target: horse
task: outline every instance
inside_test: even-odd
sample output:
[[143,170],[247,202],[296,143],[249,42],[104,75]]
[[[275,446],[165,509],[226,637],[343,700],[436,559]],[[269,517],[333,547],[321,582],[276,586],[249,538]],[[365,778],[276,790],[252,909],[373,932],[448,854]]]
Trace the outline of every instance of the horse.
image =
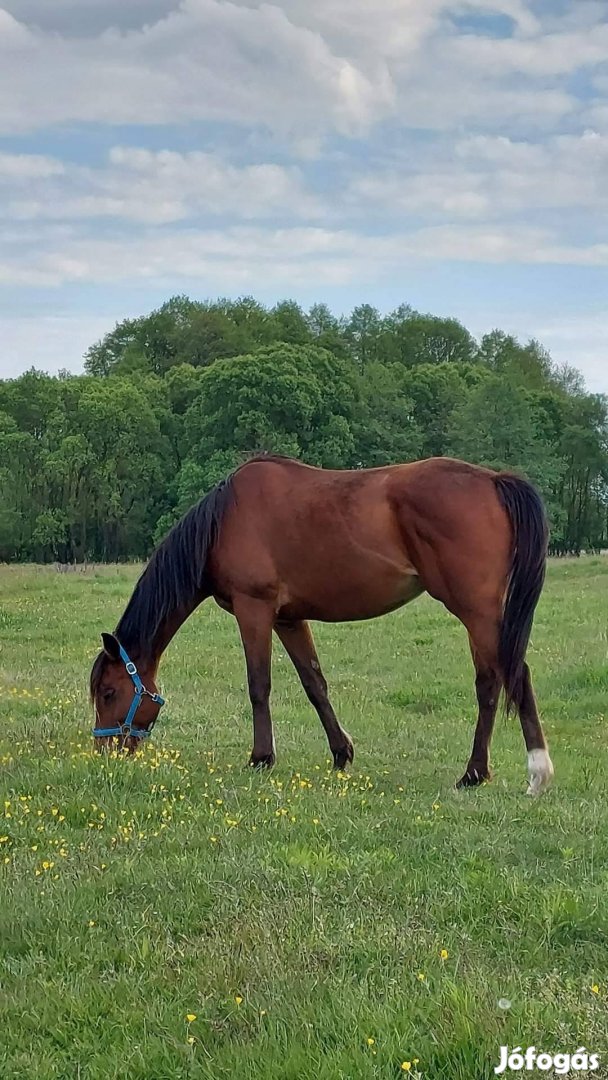
[[325,730],[335,767],[343,770],[354,758],[353,742],[333,711],[308,620],[335,622],[371,619],[392,612],[426,591],[461,621],[468,634],[475,674],[478,715],[470,759],[457,787],[472,787],[490,780],[490,743],[501,690],[505,693],[507,711],[518,711],[527,752],[529,794],[537,795],[549,784],[554,771],[538,713],[526,655],[535,610],[544,582],[548,543],[547,520],[540,495],[525,478],[446,457],[376,468],[348,470],[321,469],[281,456],[265,455],[247,460],[186,513],[157,548],[140,577],[114,633],[102,633],[103,646],[91,671],[90,692],[96,715],[94,733],[97,750],[115,746],[132,752],[152,729],[163,701],[155,683],[161,656],[184,621],[209,596],[235,617],[243,646],[253,718],[253,746],[249,762],[256,767],[275,764],[275,744],[270,707],[272,634],[280,639]]

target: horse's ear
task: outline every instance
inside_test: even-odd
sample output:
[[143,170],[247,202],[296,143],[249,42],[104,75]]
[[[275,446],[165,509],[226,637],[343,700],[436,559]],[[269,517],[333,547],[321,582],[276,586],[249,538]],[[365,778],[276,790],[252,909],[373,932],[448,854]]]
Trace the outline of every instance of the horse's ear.
[[101,636],[105,654],[113,661],[118,661],[120,658],[120,646],[118,641],[114,635],[109,633],[102,633]]

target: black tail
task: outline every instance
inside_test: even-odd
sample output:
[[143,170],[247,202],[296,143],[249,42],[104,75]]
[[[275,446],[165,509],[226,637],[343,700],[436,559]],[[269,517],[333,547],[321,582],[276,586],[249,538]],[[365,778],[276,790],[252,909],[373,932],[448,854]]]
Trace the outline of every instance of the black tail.
[[548,543],[548,524],[542,500],[536,489],[528,481],[511,474],[504,473],[496,475],[495,482],[499,497],[510,518],[513,530],[513,543],[512,560],[500,634],[499,659],[502,670],[508,710],[521,704],[524,682],[524,663],[536,607],[544,584]]

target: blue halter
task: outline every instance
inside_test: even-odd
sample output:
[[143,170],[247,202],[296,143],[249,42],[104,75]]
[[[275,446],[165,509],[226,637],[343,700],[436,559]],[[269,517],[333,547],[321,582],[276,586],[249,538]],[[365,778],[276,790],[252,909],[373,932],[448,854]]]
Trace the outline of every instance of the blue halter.
[[111,728],[102,728],[94,727],[91,732],[95,737],[130,736],[137,738],[144,738],[150,735],[156,721],[156,717],[148,728],[139,728],[133,727],[133,721],[145,695],[161,707],[165,704],[164,698],[156,693],[152,693],[145,688],[135,666],[122,646],[120,645],[120,655],[125,665],[126,670],[134,684],[134,696],[127,715],[122,724]]

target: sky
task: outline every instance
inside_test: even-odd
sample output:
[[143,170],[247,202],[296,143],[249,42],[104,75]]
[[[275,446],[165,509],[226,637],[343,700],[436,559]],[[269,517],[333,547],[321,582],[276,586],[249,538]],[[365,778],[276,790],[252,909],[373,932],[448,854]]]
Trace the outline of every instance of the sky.
[[608,391],[608,1],[594,0],[128,0],[0,0],[0,377],[11,377],[28,368],[81,370],[83,351],[124,317],[145,313],[178,292],[200,299],[249,294],[266,303],[293,297],[306,306],[321,300],[339,313],[367,301],[385,312],[405,301],[420,310],[460,318],[477,337],[495,326],[548,347],[554,359],[580,368],[591,391]]

